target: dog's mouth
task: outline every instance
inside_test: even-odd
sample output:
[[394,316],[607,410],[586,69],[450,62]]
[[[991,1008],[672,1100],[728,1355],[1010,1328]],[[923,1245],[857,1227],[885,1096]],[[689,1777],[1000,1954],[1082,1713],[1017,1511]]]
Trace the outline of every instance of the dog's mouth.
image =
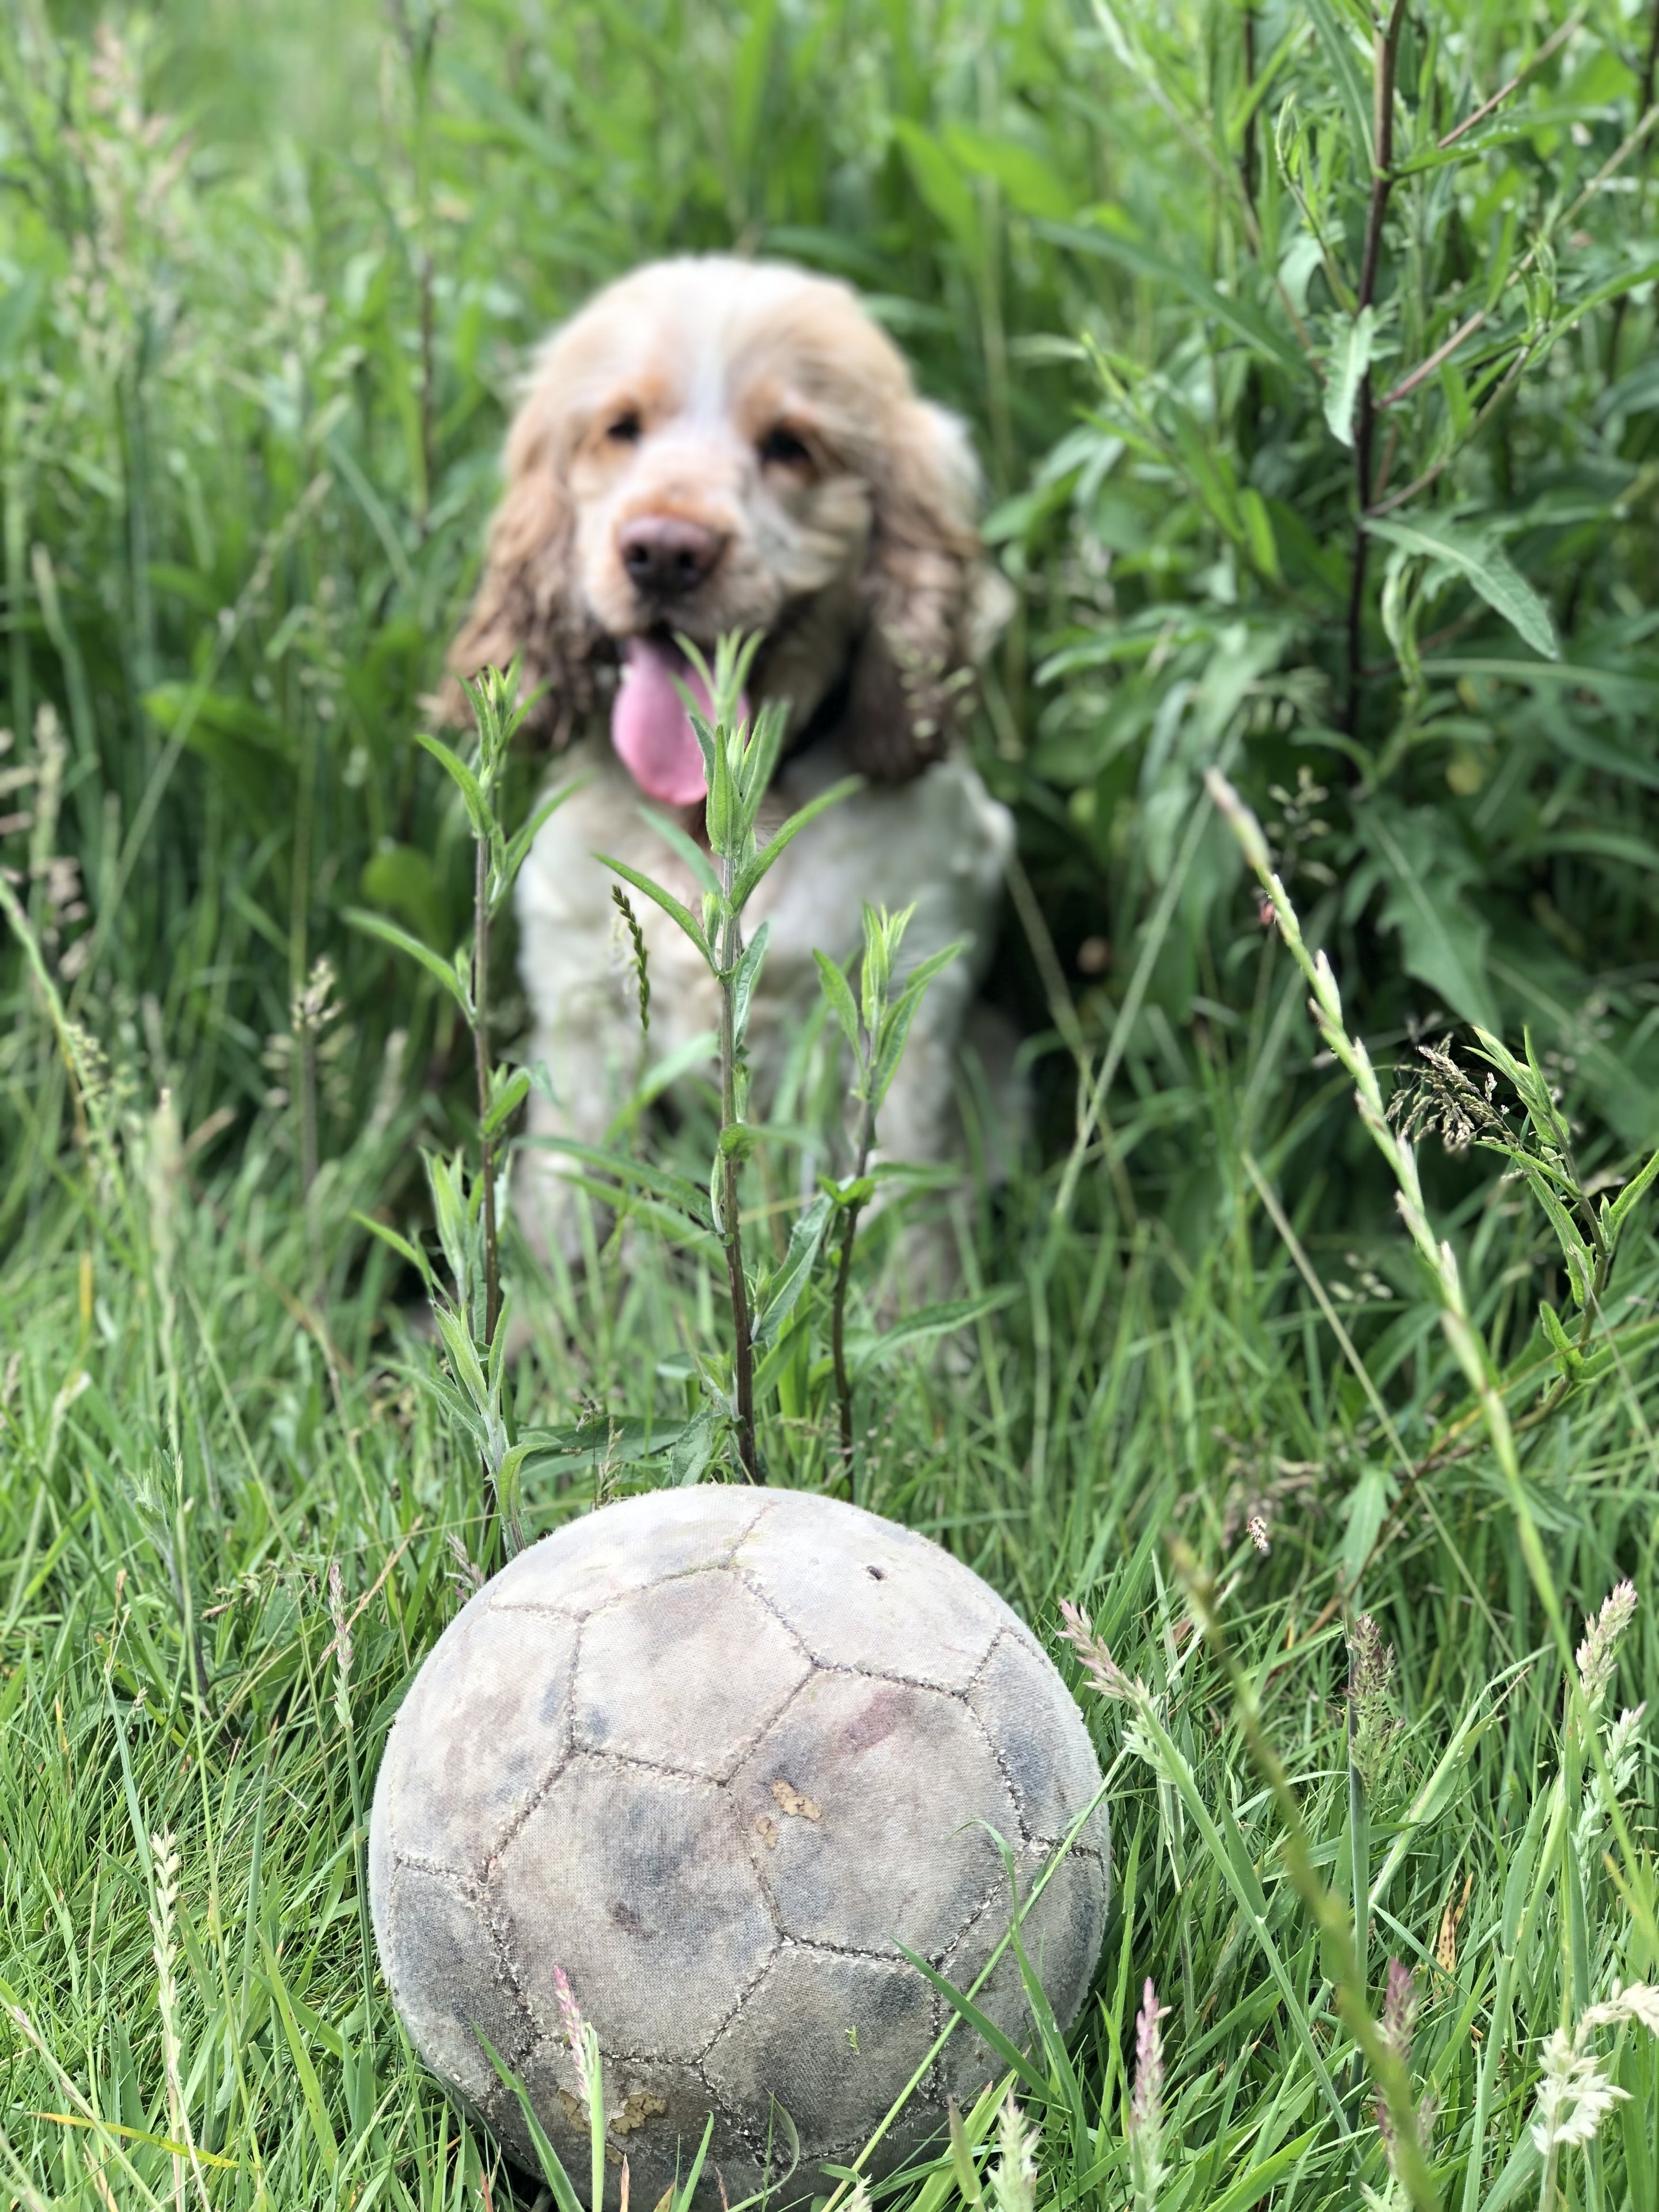
[[[685,706],[687,695],[706,716],[713,710],[708,691],[696,667],[671,640],[654,632],[619,641],[623,672],[611,709],[611,738],[615,750],[643,793],[664,804],[685,806],[702,801],[707,789],[702,752]],[[747,699],[739,702],[739,716],[748,715]]]

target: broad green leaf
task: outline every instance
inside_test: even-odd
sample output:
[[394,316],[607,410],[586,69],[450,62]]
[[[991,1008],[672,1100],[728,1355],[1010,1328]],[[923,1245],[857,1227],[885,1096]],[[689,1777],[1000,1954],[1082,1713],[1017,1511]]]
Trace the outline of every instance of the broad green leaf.
[[642,805],[639,811],[642,817],[682,860],[702,892],[720,896],[720,884],[705,849],[685,832],[679,823],[654,808]]
[[743,1054],[753,994],[757,982],[769,938],[769,921],[762,922],[739,959],[732,980],[733,1037],[735,1051]]
[[699,1187],[690,1180],[624,1154],[594,1146],[559,1134],[538,1135],[524,1140],[528,1147],[564,1154],[681,1207],[702,1227],[710,1225],[706,1197]]
[[1355,179],[1369,189],[1375,161],[1370,95],[1361,60],[1352,35],[1341,23],[1329,0],[1307,0],[1307,6],[1345,109],[1351,136]]
[[757,131],[774,45],[778,14],[778,0],[757,0],[733,57],[730,79],[728,122],[731,149],[738,173],[742,173],[755,156]]
[[483,1370],[471,1335],[461,1318],[446,1307],[434,1308],[434,1319],[450,1360],[453,1374],[480,1417],[489,1407],[489,1394]]
[[958,941],[933,954],[919,964],[907,981],[900,996],[884,1018],[876,1053],[872,1081],[872,1102],[878,1107],[884,1102],[898,1068],[909,1029],[929,984],[965,950],[965,941]]
[[[294,740],[282,722],[250,700],[182,682],[170,682],[155,686],[145,694],[143,706],[160,727],[185,744],[194,744],[198,732],[233,741],[237,746],[252,747],[280,763],[291,764],[295,757]],[[230,756],[211,748],[222,765],[229,765]]]
[[700,922],[681,902],[651,878],[612,857],[596,853],[594,857],[666,912],[714,969],[715,964],[714,955]]
[[882,1334],[866,1340],[860,1346],[855,1363],[861,1374],[883,1364],[902,1349],[963,1329],[1016,1302],[1024,1292],[1018,1286],[1007,1285],[967,1299],[928,1304],[906,1316]]
[[1593,1286],[1594,1260],[1577,1225],[1538,1164],[1522,1152],[1512,1153],[1534,1195],[1551,1223],[1559,1243],[1575,1304],[1582,1307],[1589,1301]]
[[1176,262],[1146,242],[1127,215],[1115,207],[1097,210],[1090,226],[1038,223],[1037,230],[1054,243],[1077,252],[1112,259],[1137,273],[1176,287],[1208,318],[1300,382],[1311,366],[1292,337],[1269,320],[1266,313],[1248,298],[1221,293],[1202,271]]
[[792,841],[817,817],[862,787],[864,779],[855,775],[841,780],[817,796],[788,818],[743,869],[732,886],[732,904],[741,911],[762,879]]
[[493,1137],[503,1127],[527,1095],[531,1087],[531,1078],[528,1070],[520,1069],[512,1075],[497,1097],[492,1101],[483,1123],[483,1134]]
[[1254,486],[1242,487],[1238,495],[1239,515],[1244,528],[1246,544],[1252,561],[1267,580],[1278,584],[1282,576],[1272,515],[1267,501]]
[[893,131],[921,199],[972,261],[977,259],[981,248],[978,212],[971,189],[962,171],[938,140],[915,123],[901,118],[894,123]]
[[720,1418],[715,1407],[706,1401],[682,1430],[669,1452],[669,1480],[673,1486],[690,1486],[700,1481],[714,1453],[719,1439]]
[[1374,800],[1358,812],[1360,836],[1380,862],[1386,888],[1381,915],[1382,926],[1399,932],[1403,961],[1408,971],[1437,993],[1451,1012],[1466,1020],[1495,1030],[1498,1016],[1485,966],[1490,926],[1462,897],[1463,888],[1476,874],[1473,859],[1462,846],[1456,825],[1435,809],[1401,810]]
[[1365,1468],[1351,1492],[1346,1511],[1341,1559],[1343,1580],[1350,1592],[1358,1586],[1361,1575],[1383,1522],[1391,1498],[1393,1485],[1386,1471],[1376,1468]]
[[1374,517],[1365,520],[1367,533],[1443,563],[1455,571],[1540,655],[1553,660],[1559,658],[1559,647],[1548,607],[1492,539],[1476,532],[1431,516],[1410,521]]
[[423,1158],[439,1238],[459,1297],[471,1272],[473,1237],[471,1210],[465,1194],[462,1163],[428,1152]]
[[742,792],[744,829],[751,829],[763,799],[772,783],[781,750],[787,711],[781,702],[769,702],[761,708],[750,729],[742,756]]
[[1546,1300],[1540,1303],[1540,1317],[1543,1330],[1561,1374],[1570,1381],[1583,1368],[1584,1362],[1577,1346],[1564,1328],[1553,1307]]
[[374,906],[392,908],[433,948],[453,941],[455,933],[445,891],[429,854],[417,846],[395,842],[380,846],[365,864],[360,880],[360,890]]
[[473,1019],[471,990],[464,979],[465,967],[459,962],[453,965],[416,937],[386,918],[360,908],[346,908],[343,918],[351,926],[385,942],[413,958],[441,984],[455,1000],[469,1026]]
[[1606,1209],[1605,1220],[1609,1243],[1615,1243],[1628,1217],[1659,1176],[1659,1152],[1656,1152]]
[[1057,221],[1067,220],[1075,208],[1075,196],[1046,159],[1031,147],[1012,137],[988,134],[956,122],[947,125],[942,136],[949,152],[962,167],[994,179],[1018,213]]
[[856,1054],[859,1047],[860,1018],[850,986],[842,970],[823,952],[815,949],[813,957],[817,966],[822,990],[850,1046]]
[[512,887],[534,841],[550,817],[582,787],[586,778],[575,778],[547,796],[506,845],[504,857],[497,872],[497,882],[492,885],[490,908],[492,915],[498,911]]
[[433,1280],[431,1270],[424,1255],[409,1240],[386,1224],[354,1208],[350,1218],[359,1225],[380,1239],[416,1270],[429,1286]]
[[490,809],[476,773],[448,746],[428,732],[416,732],[416,742],[444,767],[461,794],[476,837],[486,838],[491,824]]
[[1376,310],[1367,305],[1355,315],[1340,318],[1328,356],[1324,405],[1326,418],[1333,434],[1344,447],[1353,447],[1353,417],[1362,381],[1373,356],[1377,331]]
[[864,946],[860,977],[861,1001],[865,1027],[872,1036],[879,1031],[881,1010],[886,1003],[894,963],[915,908],[915,902],[896,912],[872,908],[866,901],[861,908],[861,929]]
[[764,1301],[757,1317],[754,1332],[757,1342],[771,1344],[788,1318],[811,1277],[836,1206],[829,1195],[819,1193],[804,1208],[793,1224],[784,1259],[767,1286]]

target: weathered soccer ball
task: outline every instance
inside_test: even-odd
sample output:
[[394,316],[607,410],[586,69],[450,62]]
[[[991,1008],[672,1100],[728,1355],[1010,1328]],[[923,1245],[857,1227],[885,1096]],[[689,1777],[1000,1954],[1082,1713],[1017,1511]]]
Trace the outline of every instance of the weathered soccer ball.
[[[611,2205],[626,2156],[633,2203],[646,2212],[688,2166],[714,2114],[705,2203],[780,2185],[800,2148],[780,2201],[823,2191],[822,2162],[849,2160],[884,2118],[939,2033],[943,1999],[900,1951],[906,1945],[965,1991],[1008,1927],[1010,1878],[991,1831],[1012,1850],[1023,1896],[1100,1789],[1100,1770],[1075,1703],[1034,1638],[982,1581],[932,1542],[850,1506],[804,1493],[711,1486],[660,1492],[602,1509],[527,1549],[468,1604],[427,1659],[392,1730],[375,1790],[370,1838],[371,1910],[391,1996],[416,2047],[438,2077],[533,2172],[530,2133],[474,2030],[523,2078],[540,2122],[586,2197],[592,2160],[574,2060],[560,2027],[556,1968],[601,2041]],[[1109,1835],[1097,1808],[1021,1923],[1022,1941],[1062,2025],[1080,2009],[1103,1935]],[[961,2022],[873,2163],[884,2172],[940,2126],[946,2094],[971,2100],[1001,2065]],[[1012,1944],[975,2002],[1017,2043],[1031,2032]]]

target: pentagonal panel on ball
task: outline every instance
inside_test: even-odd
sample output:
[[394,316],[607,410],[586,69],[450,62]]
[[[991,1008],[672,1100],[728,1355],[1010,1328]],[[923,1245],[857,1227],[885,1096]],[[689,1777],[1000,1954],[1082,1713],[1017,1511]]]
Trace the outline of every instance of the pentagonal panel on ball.
[[906,1963],[859,1958],[787,1944],[705,2057],[702,2069],[722,2100],[736,2110],[763,2117],[774,2099],[796,2126],[804,2154],[820,2154],[862,2142],[885,2116],[898,2089],[925,2057],[935,2031],[933,1993],[920,1974]]
[[[1047,1657],[1023,1630],[1004,1631],[968,1692],[969,1702],[981,1717],[1013,1784],[1030,1834],[1050,1843],[1062,1838],[1101,1790],[1101,1771],[1085,1721]],[[1105,1850],[1109,1843],[1108,1816],[1103,1803],[1091,1814],[1079,1839],[1086,1847]]]
[[746,1487],[700,1485],[678,1492],[658,1492],[612,1504],[564,1526],[519,1554],[488,1588],[490,1607],[500,1612],[553,1607],[583,1616],[623,1594],[664,1579],[727,1564],[737,1543],[760,1516],[766,1500]]
[[830,1665],[857,1667],[957,1691],[965,1686],[1010,1615],[983,1583],[939,1547],[913,1533],[824,1498],[780,1496],[737,1549],[733,1563],[763,1589],[769,1601],[815,1657]]
[[574,1734],[579,1747],[667,1765],[714,1778],[723,1778],[808,1675],[811,1662],[757,1597],[731,1573],[713,1571],[659,1583],[615,1601],[589,1619],[584,1629],[574,1692]]
[[784,1934],[842,1948],[896,1954],[900,1944],[931,1957],[951,1942],[988,1892],[1000,1863],[983,1822],[1012,1840],[1019,1835],[1015,1807],[981,1730],[960,1702],[934,1691],[855,1674],[818,1672],[793,1701],[738,1771],[731,1788]]
[[712,1784],[578,1755],[538,1802],[492,1868],[488,1887],[519,1984],[541,2026],[551,2028],[559,2017],[554,1970],[563,1966],[579,2005],[597,2029],[605,2052],[690,2059],[706,2046],[741,1991],[756,1978],[777,1941],[776,1930],[723,1791]]
[[568,1696],[578,1629],[570,1619],[543,1614],[497,1615],[475,1603],[451,1626],[419,1674],[388,1739],[376,1800],[385,1805],[391,1843],[395,1851],[471,1874],[479,1871],[568,1748]]

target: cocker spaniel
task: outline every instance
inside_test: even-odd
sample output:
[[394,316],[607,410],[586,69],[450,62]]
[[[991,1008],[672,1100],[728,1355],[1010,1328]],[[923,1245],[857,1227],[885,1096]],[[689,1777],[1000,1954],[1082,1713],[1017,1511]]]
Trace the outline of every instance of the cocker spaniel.
[[[596,1143],[641,1079],[641,1036],[632,988],[617,955],[607,852],[652,873],[696,907],[690,874],[646,817],[653,806],[697,835],[704,789],[702,758],[678,688],[690,674],[674,635],[711,647],[720,633],[762,634],[748,696],[788,702],[783,757],[768,805],[772,825],[850,769],[867,781],[798,837],[751,902],[746,928],[770,919],[769,946],[750,1018],[750,1060],[762,1097],[819,995],[813,949],[846,963],[860,945],[860,902],[916,908],[902,947],[904,968],[957,938],[971,949],[931,986],[880,1120],[884,1153],[931,1164],[952,1151],[957,1050],[989,945],[1013,827],[952,740],[975,655],[993,634],[1006,589],[982,564],[975,528],[977,473],[962,424],[915,393],[905,362],[845,285],[787,265],[707,256],[645,266],[604,290],[551,337],[538,358],[506,446],[506,483],[476,600],[450,660],[457,675],[520,657],[533,725],[585,779],[538,834],[517,889],[522,974],[534,1016],[530,1059],[545,1063],[556,1096],[533,1095],[514,1204],[533,1245],[573,1244],[565,1161],[532,1140],[556,1133]],[[648,954],[652,1055],[670,1061],[716,1024],[715,987],[698,956],[656,908],[636,899]]]

